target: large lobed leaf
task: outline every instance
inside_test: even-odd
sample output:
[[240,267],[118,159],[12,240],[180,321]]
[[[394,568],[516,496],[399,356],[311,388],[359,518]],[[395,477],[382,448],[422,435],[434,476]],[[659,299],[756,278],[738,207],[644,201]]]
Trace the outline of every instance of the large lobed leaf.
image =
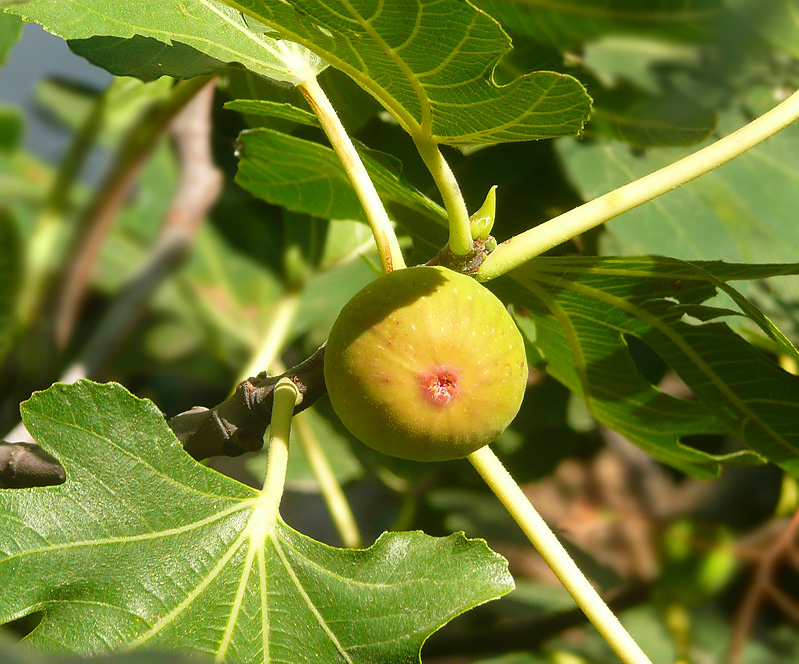
[[411,134],[451,145],[468,145],[527,140],[577,134],[588,116],[590,100],[581,84],[572,77],[545,71],[530,73],[502,87],[493,82],[493,68],[510,47],[510,40],[494,20],[463,0],[415,0],[411,2],[304,0],[289,3],[276,0],[225,0],[229,4],[311,50],[353,78],[383,104]]
[[[288,3],[275,0],[248,0],[222,3],[215,0],[139,0],[130,4],[101,0],[88,6],[71,0],[55,3],[45,0],[33,1],[7,9],[70,41],[73,49],[115,74],[132,75],[147,79],[162,75],[187,77],[217,70],[226,63],[237,62],[259,74],[296,85],[324,69],[326,60],[347,73],[381,102],[412,134],[443,143],[462,145],[516,141],[578,134],[588,115],[590,100],[581,84],[572,77],[545,71],[530,73],[502,87],[493,82],[493,68],[511,45],[508,37],[494,20],[468,3],[457,0],[421,0],[411,3],[385,3],[380,0],[362,0],[357,3],[310,0]],[[292,41],[275,39],[274,30]]]
[[[799,436],[795,424],[799,415],[799,378],[788,373],[717,319],[732,313],[703,304],[716,293],[716,286],[731,281],[799,273],[799,265],[730,266],[718,263],[686,263],[672,258],[647,257],[639,258],[540,258],[510,274],[514,278],[498,285],[505,296],[528,312],[535,324],[535,345],[541,354],[547,371],[583,398],[594,416],[665,463],[703,478],[716,474],[719,462],[756,462],[751,452],[744,452],[718,458],[689,446],[683,437],[726,432],[735,437],[749,448],[794,474],[799,474]],[[626,340],[633,336],[646,344],[670,366],[691,390],[696,400],[676,398],[658,390],[638,371]],[[797,353],[762,317],[758,321],[788,352]]]
[[23,404],[24,422],[37,440],[64,465],[68,479],[62,486],[0,491],[0,623],[40,610],[43,620],[26,640],[40,650],[94,653],[133,648],[174,648],[210,654],[229,662],[418,662],[421,644],[432,632],[465,609],[506,593],[513,586],[505,562],[480,541],[457,535],[435,539],[418,532],[383,535],[369,550],[337,550],[301,535],[278,519],[272,522],[260,494],[195,462],[184,452],[153,403],[135,398],[122,387],[82,381],[73,385],[56,385]]

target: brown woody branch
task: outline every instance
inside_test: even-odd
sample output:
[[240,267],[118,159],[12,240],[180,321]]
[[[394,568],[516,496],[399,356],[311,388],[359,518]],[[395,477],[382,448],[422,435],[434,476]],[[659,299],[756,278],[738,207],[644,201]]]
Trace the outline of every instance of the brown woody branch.
[[[326,393],[323,370],[324,350],[323,345],[307,360],[277,376],[269,376],[264,372],[239,384],[232,396],[211,409],[197,406],[172,418],[168,423],[188,453],[197,460],[219,455],[236,456],[260,449],[263,444],[263,436],[271,418],[274,387],[281,378],[289,377],[298,387],[303,399],[294,412],[300,412],[311,405]],[[63,467],[35,443],[11,443],[0,441],[0,489],[55,485],[63,483],[66,477]]]
[[51,456],[35,443],[10,443],[0,440],[0,489],[44,486],[60,484],[65,481],[66,477],[63,467]]
[[274,388],[280,378],[289,377],[298,387],[303,399],[294,412],[299,412],[310,406],[326,392],[323,370],[324,350],[323,345],[309,358],[300,364],[277,376],[269,376],[264,372],[239,384],[232,396],[211,409],[197,406],[172,418],[169,424],[187,452],[194,458],[199,460],[218,455],[235,456],[260,449],[263,444],[263,436],[271,417]]

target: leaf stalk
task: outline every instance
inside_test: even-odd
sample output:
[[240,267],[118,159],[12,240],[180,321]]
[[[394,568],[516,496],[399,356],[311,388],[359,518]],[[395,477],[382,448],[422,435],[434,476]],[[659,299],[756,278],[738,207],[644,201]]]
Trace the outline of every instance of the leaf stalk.
[[351,140],[332,105],[316,79],[312,78],[298,86],[316,115],[334,150],[339,158],[362,205],[375,238],[383,272],[387,273],[405,266],[398,240],[392,224],[373,183]]
[[299,417],[295,420],[297,429],[298,438],[315,478],[319,485],[320,491],[338,533],[344,546],[348,548],[362,548],[362,538],[355,518],[341,486],[338,481],[322,446],[305,417]]
[[414,135],[414,143],[420,156],[430,172],[442,198],[448,216],[449,232],[449,240],[448,245],[451,253],[457,256],[467,256],[474,253],[471,228],[471,220],[461,191],[455,176],[437,144],[428,138]]
[[287,466],[290,429],[295,407],[301,399],[300,391],[290,378],[282,378],[275,387],[271,423],[264,440],[268,447],[269,454],[261,498],[259,499],[270,518],[276,518],[280,502],[284,491]]

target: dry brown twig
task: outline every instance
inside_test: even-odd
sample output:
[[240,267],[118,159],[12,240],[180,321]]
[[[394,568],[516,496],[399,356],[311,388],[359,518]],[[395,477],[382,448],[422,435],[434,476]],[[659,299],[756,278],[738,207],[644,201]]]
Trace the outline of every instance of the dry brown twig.
[[183,108],[208,84],[209,77],[205,76],[178,83],[168,99],[153,103],[132,128],[120,147],[109,173],[97,189],[93,199],[80,218],[65,259],[62,272],[56,280],[54,289],[44,304],[45,309],[55,306],[54,336],[57,347],[62,348],[66,345],[74,328],[90,274],[100,250],[112,225],[129,194],[130,189],[150,157],[160,138]]
[[770,603],[783,612],[789,619],[799,622],[799,601],[787,595],[777,584],[776,577],[786,563],[799,568],[799,548],[797,548],[797,537],[799,533],[799,510],[797,510],[781,531],[762,549],[754,556],[756,567],[752,581],[738,609],[732,628],[732,635],[728,655],[729,663],[734,664],[741,664],[743,649],[751,634],[759,611],[766,603]]
[[121,289],[83,353],[83,376],[94,376],[132,327],[158,286],[181,265],[188,254],[205,217],[218,198],[223,184],[222,173],[214,166],[211,151],[211,112],[216,80],[212,79],[173,120],[171,129],[180,162],[180,181],[164,218],[159,237],[143,264]]

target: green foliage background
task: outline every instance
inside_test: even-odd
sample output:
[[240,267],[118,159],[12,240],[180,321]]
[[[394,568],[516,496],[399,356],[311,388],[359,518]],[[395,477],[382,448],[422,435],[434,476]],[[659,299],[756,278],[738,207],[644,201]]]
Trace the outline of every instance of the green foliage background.
[[[0,12],[0,65],[12,57],[25,19],[68,41],[72,51],[117,76],[106,91],[42,79],[36,106],[77,146],[82,136],[107,164],[142,124],[147,110],[172,98],[177,80],[217,74],[212,150],[226,183],[182,266],[167,277],[90,379],[119,382],[129,390],[84,382],[36,394],[23,409],[28,429],[67,469],[62,487],[0,491],[0,622],[14,621],[7,632],[43,650],[94,653],[146,643],[216,654],[227,637],[229,662],[269,661],[267,642],[291,661],[416,661],[427,637],[455,617],[421,652],[504,664],[551,661],[563,650],[595,662],[616,661],[595,633],[585,628],[576,642],[552,633],[504,654],[493,646],[508,625],[526,629],[574,607],[561,590],[541,584],[515,526],[463,462],[425,465],[379,457],[352,440],[324,400],[304,415],[310,434],[324,446],[353,504],[367,545],[391,529],[365,552],[342,552],[305,459],[294,446],[281,519],[266,550],[249,531],[265,455],[211,461],[235,480],[200,466],[184,455],[160,416],[223,400],[260,347],[277,311],[290,299],[298,302],[280,350],[288,366],[306,358],[324,339],[340,307],[377,273],[377,259],[358,199],[303,98],[290,87],[315,72],[349,129],[399,232],[410,264],[426,262],[446,243],[446,215],[413,141],[442,144],[472,211],[492,185],[499,185],[495,236],[500,241],[682,157],[771,108],[799,85],[799,6],[798,2],[572,0],[546,7],[520,0],[377,2],[174,1],[126,3],[31,0]],[[705,481],[703,500],[646,514],[659,521],[647,534],[659,565],[649,576],[607,561],[607,545],[572,544],[580,563],[603,590],[647,589],[622,619],[656,662],[672,661],[685,645],[664,616],[676,604],[691,615],[687,647],[697,658],[724,652],[734,629],[727,607],[740,604],[748,576],[728,544],[782,516],[778,502],[799,472],[799,380],[782,368],[799,357],[798,227],[799,129],[796,124],[730,164],[561,247],[489,285],[511,306],[526,337],[533,379],[520,415],[495,446],[518,480],[551,487],[570,464],[591,465],[607,451],[612,429],[645,451],[659,478],[685,493]],[[36,280],[58,276],[70,238],[97,185],[80,170],[65,186],[71,154],[49,163],[29,151],[25,111],[0,105],[0,424],[6,433],[19,422],[19,404],[85,359],[104,317],[154,249],[181,171],[168,135],[160,138],[102,247],[78,326],[66,347],[54,349]],[[799,655],[799,640],[781,615],[764,614],[744,652],[747,663],[787,662]],[[677,513],[691,524],[692,556],[680,560],[666,537]],[[69,663],[1,644],[4,661]],[[476,537],[509,558],[518,590],[469,614],[462,611],[509,592],[512,583],[502,559]],[[663,381],[676,376],[681,388],[670,394]],[[797,589],[796,574],[785,574],[787,592]],[[168,615],[175,632],[156,627]],[[137,662],[136,653],[107,661]]]

